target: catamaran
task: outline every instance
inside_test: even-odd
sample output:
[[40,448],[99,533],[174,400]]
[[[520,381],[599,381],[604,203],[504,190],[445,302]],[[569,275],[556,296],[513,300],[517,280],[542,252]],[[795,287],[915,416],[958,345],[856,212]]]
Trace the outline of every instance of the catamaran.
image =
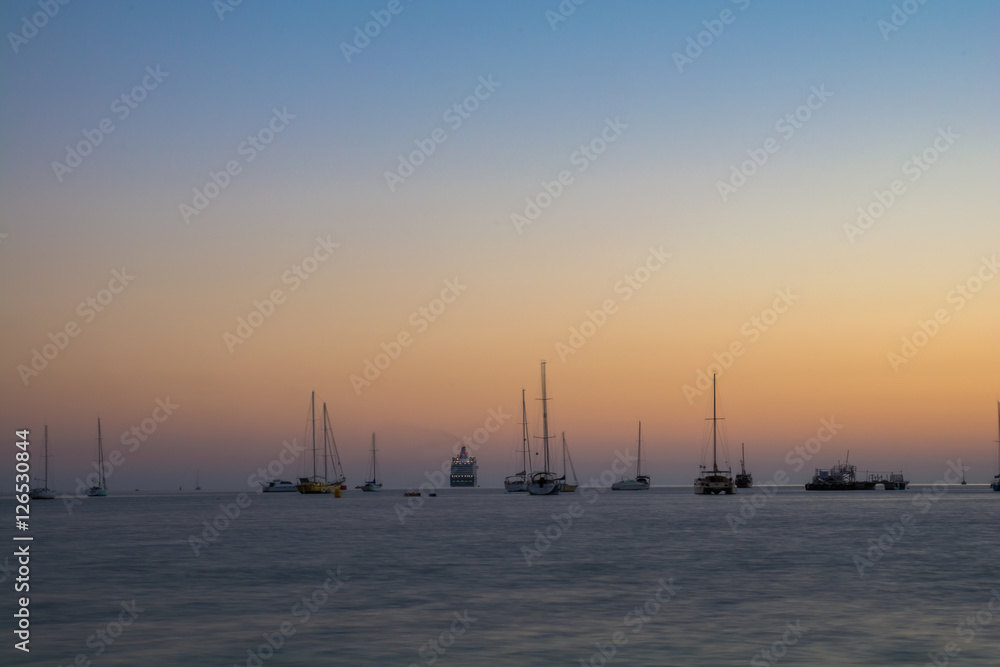
[[527,492],[528,476],[530,469],[530,451],[528,441],[528,432],[526,415],[525,390],[522,389],[522,470],[519,472],[505,478],[504,483],[505,490],[509,493],[523,492]]
[[612,490],[648,490],[650,487],[650,478],[641,474],[641,421],[639,422],[638,449],[636,475],[634,479],[623,479],[611,485]]
[[994,478],[991,487],[994,492],[1000,492],[1000,400],[997,404],[998,410],[998,438],[997,442],[998,446],[998,474]]
[[[578,483],[572,461],[569,455],[568,448],[566,443],[565,432],[562,433],[563,474],[559,479],[560,492],[574,492],[578,487]],[[567,480],[566,470],[567,460],[573,477],[573,482],[571,485]]]
[[[339,497],[342,483],[346,482],[332,435],[332,427],[327,409],[326,403],[323,404],[323,476],[319,476],[317,470],[317,457],[315,415],[315,392],[312,392],[310,417],[312,429],[313,477],[302,477],[296,486],[296,490],[302,494],[333,494]],[[330,480],[329,460],[333,459],[333,469],[334,479]],[[332,456],[331,453],[331,440],[332,442]]]
[[556,477],[555,473],[550,470],[549,440],[547,416],[547,403],[548,399],[546,391],[545,372],[546,361],[541,361],[542,406],[543,418],[543,469],[532,474],[527,488],[530,495],[551,495],[558,494],[560,490],[560,484]]
[[375,447],[375,433],[373,433],[372,440],[372,452],[371,479],[370,481],[366,481],[362,487],[362,491],[367,492],[380,492],[382,489],[382,483],[377,478],[376,448]]
[[735,484],[737,488],[752,488],[753,484],[753,478],[751,473],[747,473],[745,469],[745,444],[741,442],[741,472],[735,476]]
[[107,488],[104,470],[103,459],[103,451],[100,420],[98,417],[98,459],[99,485],[94,486],[87,490],[88,497],[103,497],[107,496]]
[[31,489],[30,494],[30,499],[55,499],[56,495],[54,491],[48,488],[48,454],[47,423],[44,428],[44,444],[45,474],[42,487]]
[[716,401],[716,375],[713,373],[713,399],[712,436],[713,464],[712,470],[708,471],[704,464],[700,465],[701,476],[695,480],[694,491],[696,495],[721,494],[733,494],[735,490],[735,485],[731,475],[731,470],[722,470],[718,469],[717,452],[717,424],[722,418],[717,418]]

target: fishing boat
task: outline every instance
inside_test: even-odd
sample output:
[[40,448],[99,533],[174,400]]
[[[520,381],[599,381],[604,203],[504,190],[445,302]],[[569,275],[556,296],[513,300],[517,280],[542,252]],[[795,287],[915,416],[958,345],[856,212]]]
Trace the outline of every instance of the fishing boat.
[[[574,492],[578,487],[578,483],[572,461],[569,455],[568,448],[566,443],[565,432],[562,432],[563,475],[559,479],[560,492]],[[566,470],[567,460],[569,463],[571,473],[572,471],[573,481],[571,485],[567,480]]]
[[296,484],[292,482],[284,480],[273,480],[267,483],[261,482],[262,490],[264,492],[268,492],[272,493],[277,492],[297,492],[298,490]]
[[525,390],[522,389],[522,470],[519,472],[505,478],[504,483],[505,490],[509,493],[527,492],[528,476],[530,469],[530,450],[528,442],[528,432],[526,415]]
[[[315,392],[312,392],[310,416],[312,433],[313,476],[300,478],[295,490],[302,494],[333,494],[339,497],[342,484],[345,480],[336,449],[335,442],[332,437],[332,426],[330,422],[326,402],[323,406],[323,475],[319,477],[317,465],[317,456],[315,414]],[[332,457],[334,479],[330,479],[330,467],[329,462]],[[331,441],[333,442],[331,454]]]
[[30,490],[30,499],[55,499],[56,495],[54,491],[48,488],[48,452],[47,423],[44,428],[44,459],[45,463],[44,468],[45,474],[42,486]]
[[998,448],[998,457],[997,459],[998,473],[994,478],[990,488],[995,492],[1000,492],[1000,400],[997,404],[998,412],[998,438],[997,442]]
[[638,447],[636,474],[634,479],[623,479],[611,485],[612,490],[648,490],[650,487],[650,477],[641,474],[641,420],[639,423]]
[[98,463],[99,485],[93,486],[87,490],[88,497],[103,497],[107,496],[107,488],[104,470],[102,438],[100,420],[98,417]]
[[546,391],[545,370],[546,362],[542,360],[541,365],[542,409],[543,417],[543,466],[542,470],[532,473],[527,488],[530,495],[551,495],[558,494],[560,490],[560,484],[556,477],[555,473],[550,470],[549,438],[547,416],[547,403],[548,399]]
[[372,441],[372,453],[371,476],[371,481],[366,481],[362,487],[362,491],[367,492],[380,492],[382,489],[382,483],[377,478],[377,467],[375,441],[375,435],[373,432]]
[[752,488],[753,484],[753,478],[751,473],[747,473],[745,469],[745,444],[741,442],[741,472],[735,476],[735,484],[737,488]]
[[717,417],[716,386],[716,375],[713,373],[713,395],[712,438],[713,466],[710,472],[704,464],[700,466],[701,476],[695,480],[694,491],[696,495],[723,494],[735,494],[735,485],[729,469],[719,470],[717,458],[718,422],[722,419]]

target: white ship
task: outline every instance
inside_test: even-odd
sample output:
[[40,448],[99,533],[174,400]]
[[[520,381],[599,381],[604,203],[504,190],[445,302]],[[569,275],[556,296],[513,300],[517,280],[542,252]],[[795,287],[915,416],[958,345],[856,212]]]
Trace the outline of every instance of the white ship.
[[473,487],[477,486],[477,477],[478,469],[476,457],[468,455],[465,445],[463,446],[459,454],[452,459],[450,482],[450,487]]
[[297,492],[296,484],[292,482],[284,480],[274,480],[265,484],[262,481],[263,492]]

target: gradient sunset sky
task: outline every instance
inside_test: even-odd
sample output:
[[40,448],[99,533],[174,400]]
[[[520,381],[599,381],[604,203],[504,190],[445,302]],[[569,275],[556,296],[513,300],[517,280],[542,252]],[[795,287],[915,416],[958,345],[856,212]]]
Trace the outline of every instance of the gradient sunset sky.
[[[997,28],[1000,8],[995,2],[586,2],[562,17],[559,2],[245,2],[228,10],[223,2],[70,2],[33,29],[38,1],[2,3],[0,143],[0,273],[3,283],[2,426],[7,438],[28,427],[36,444],[49,423],[53,489],[70,492],[96,455],[96,420],[101,417],[106,451],[121,450],[125,459],[109,480],[111,490],[189,487],[246,488],[247,475],[277,457],[283,440],[303,439],[310,392],[328,404],[350,486],[363,480],[374,430],[387,487],[414,487],[451,455],[453,442],[485,425],[491,409],[510,416],[478,451],[481,486],[497,486],[515,467],[523,386],[532,435],[539,435],[539,361],[547,359],[551,431],[565,431],[581,482],[597,474],[634,443],[642,419],[645,467],[656,484],[690,484],[698,473],[710,397],[698,375],[721,357],[720,398],[730,449],[746,442],[749,467],[759,483],[784,469],[797,484],[849,455],[863,470],[901,469],[915,482],[934,482],[960,456],[973,483],[997,473],[997,400],[1000,396],[1000,237],[996,160],[1000,147]],[[824,418],[844,426],[800,472],[785,462],[786,454],[816,434]],[[179,407],[133,452],[122,438],[167,399]],[[238,322],[279,289],[283,299],[251,336],[234,344]],[[368,386],[354,380],[399,335],[409,341]],[[29,373],[33,356],[74,323],[79,329],[37,374]],[[100,297],[116,270],[135,277],[98,312],[86,300]],[[321,261],[294,272],[320,245]]]

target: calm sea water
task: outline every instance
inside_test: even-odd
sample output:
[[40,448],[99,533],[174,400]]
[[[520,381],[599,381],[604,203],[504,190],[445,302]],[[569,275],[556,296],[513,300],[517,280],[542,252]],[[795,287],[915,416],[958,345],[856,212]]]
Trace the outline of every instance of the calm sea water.
[[[962,651],[950,664],[1000,665],[1000,616],[987,608],[1000,586],[1000,496],[981,486],[953,487],[932,496],[928,487],[915,486],[905,492],[812,493],[786,488],[769,498],[756,488],[731,497],[695,497],[689,488],[659,488],[644,492],[594,492],[537,498],[490,489],[443,489],[401,522],[394,507],[407,501],[397,489],[371,495],[351,490],[341,498],[279,494],[251,495],[251,504],[196,555],[189,540],[236,498],[238,491],[111,495],[103,499],[86,499],[69,514],[61,501],[32,504],[32,651],[29,657],[12,650],[11,634],[1,652],[3,664],[70,665],[82,654],[95,665],[545,665],[615,664],[626,665],[923,665],[953,640]],[[756,494],[761,507],[735,534],[728,519]],[[856,561],[881,537],[884,550],[871,553],[862,578]],[[3,606],[12,611],[15,599],[7,576]],[[547,547],[536,531],[556,537]],[[888,532],[906,514],[914,519]],[[272,651],[264,635],[282,648]],[[122,611],[134,599],[134,613]]]

